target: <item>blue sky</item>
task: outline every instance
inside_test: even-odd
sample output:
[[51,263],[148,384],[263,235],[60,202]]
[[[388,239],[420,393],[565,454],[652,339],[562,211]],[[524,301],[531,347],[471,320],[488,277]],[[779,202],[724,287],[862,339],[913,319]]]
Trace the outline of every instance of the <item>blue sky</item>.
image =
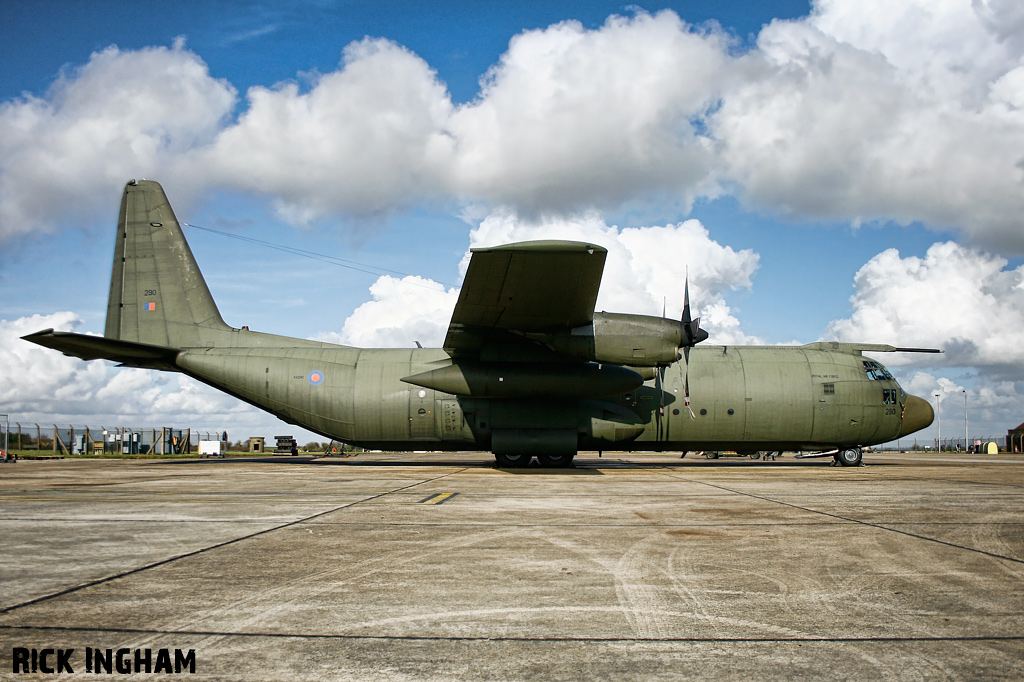
[[242,431],[280,428],[250,409],[171,376],[101,368],[22,348],[17,336],[48,325],[101,334],[119,190],[132,176],[161,180],[182,222],[346,260],[358,269],[330,264],[192,227],[186,233],[227,322],[273,332],[360,345],[439,344],[468,248],[497,240],[560,236],[593,239],[613,249],[599,304],[622,312],[678,311],[686,268],[713,343],[789,343],[833,339],[946,348],[943,358],[882,357],[910,391],[969,398],[978,428],[997,436],[1023,419],[1024,349],[1010,330],[1024,321],[1024,232],[1019,223],[1024,191],[1024,11],[1008,0],[929,2],[666,2],[655,4],[528,2],[323,2],[2,3],[0,16],[0,241],[7,256],[0,266],[0,402],[27,421],[190,422]]

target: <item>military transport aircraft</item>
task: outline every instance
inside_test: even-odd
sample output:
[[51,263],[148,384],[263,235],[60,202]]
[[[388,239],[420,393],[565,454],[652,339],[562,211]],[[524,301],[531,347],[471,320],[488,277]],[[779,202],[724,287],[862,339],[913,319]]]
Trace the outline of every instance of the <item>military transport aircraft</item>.
[[524,242],[474,250],[442,349],[362,349],[232,328],[223,321],[160,184],[133,180],[125,187],[120,211],[104,337],[45,330],[23,338],[78,358],[114,360],[123,366],[181,372],[323,436],[368,448],[394,450],[491,450],[501,467],[525,467],[535,455],[543,466],[568,466],[579,449],[612,451],[765,450],[833,451],[836,461],[849,467],[860,463],[862,447],[903,437],[931,424],[934,413],[926,400],[906,394],[888,371],[861,351],[913,350],[880,345],[825,343],[788,347],[750,346],[694,346],[709,336],[691,316],[687,292],[682,321],[650,316],[594,312],[607,251],[596,244],[559,241]]

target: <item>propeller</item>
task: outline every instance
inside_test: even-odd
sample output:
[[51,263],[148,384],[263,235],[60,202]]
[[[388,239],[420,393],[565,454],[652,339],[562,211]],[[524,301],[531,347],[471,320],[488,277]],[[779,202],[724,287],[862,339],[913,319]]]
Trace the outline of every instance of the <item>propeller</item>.
[[[688,379],[689,369],[689,352],[691,347],[709,338],[708,332],[699,326],[700,318],[693,318],[689,299],[688,276],[687,271],[684,287],[684,305],[680,322],[680,338],[679,347],[682,351],[682,358],[685,364],[684,377],[684,405],[691,419],[696,419],[690,404],[690,396]],[[655,387],[659,397],[659,407],[656,417],[656,426],[659,440],[662,435],[662,420],[665,408],[665,394],[663,390],[664,376],[666,365],[658,365],[655,377]],[[665,315],[665,304],[663,299],[663,318]]]
[[685,366],[684,387],[684,404],[692,421],[695,417],[690,405],[690,396],[688,379],[689,371],[689,349],[709,337],[708,331],[699,328],[700,318],[692,318],[689,299],[688,286],[688,273],[684,287],[684,306],[681,321],[681,336]]

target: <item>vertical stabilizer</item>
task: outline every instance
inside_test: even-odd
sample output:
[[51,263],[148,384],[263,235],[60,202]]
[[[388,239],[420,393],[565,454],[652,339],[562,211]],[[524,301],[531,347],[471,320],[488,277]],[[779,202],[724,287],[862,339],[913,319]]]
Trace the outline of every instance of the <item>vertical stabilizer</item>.
[[219,333],[230,329],[223,321],[163,190],[157,181],[130,181],[125,187],[120,210],[105,331],[106,338],[173,348],[211,346]]

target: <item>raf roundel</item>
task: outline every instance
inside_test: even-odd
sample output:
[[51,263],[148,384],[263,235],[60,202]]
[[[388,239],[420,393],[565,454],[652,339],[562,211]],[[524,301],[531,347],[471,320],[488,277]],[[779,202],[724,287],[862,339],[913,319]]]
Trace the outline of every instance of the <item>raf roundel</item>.
[[322,384],[325,378],[325,373],[319,370],[314,370],[309,373],[307,377],[308,382],[315,386]]

